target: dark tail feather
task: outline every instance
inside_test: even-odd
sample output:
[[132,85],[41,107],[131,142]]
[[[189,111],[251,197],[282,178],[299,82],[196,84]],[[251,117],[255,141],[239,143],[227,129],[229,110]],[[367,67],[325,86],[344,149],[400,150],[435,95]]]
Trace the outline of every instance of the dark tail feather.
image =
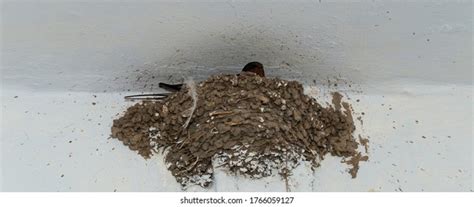
[[160,100],[165,98],[171,94],[172,93],[160,93],[156,94],[145,94],[133,95],[125,96],[124,98],[128,100]]
[[163,83],[160,82],[159,85],[159,87],[169,91],[172,91],[173,92],[181,90],[182,86],[184,85],[182,84],[175,84],[175,85]]
[[[124,98],[128,100],[160,100],[165,98],[171,94],[172,93],[158,93],[156,94],[144,94],[125,96]],[[159,87],[169,91],[171,92],[175,92],[180,90],[182,88],[183,84],[169,84],[159,82]]]

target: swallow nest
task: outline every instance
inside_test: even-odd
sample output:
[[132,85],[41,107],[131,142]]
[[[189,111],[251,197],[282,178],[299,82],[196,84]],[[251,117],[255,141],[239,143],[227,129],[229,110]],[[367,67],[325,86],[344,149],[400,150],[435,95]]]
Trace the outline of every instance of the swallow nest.
[[217,75],[197,84],[189,81],[184,88],[161,101],[143,101],[128,108],[124,115],[113,122],[112,137],[118,139],[131,149],[148,158],[161,150],[165,155],[166,167],[183,187],[193,184],[197,184],[206,187],[213,183],[213,171],[220,167],[232,174],[237,174],[252,178],[259,178],[278,174],[286,179],[294,168],[304,161],[310,163],[313,169],[319,166],[319,162],[328,154],[343,157],[343,161],[353,166],[349,171],[353,178],[356,176],[359,161],[366,161],[367,157],[357,151],[358,143],[353,135],[355,129],[350,104],[341,101],[341,94],[333,93],[333,106],[322,107],[315,99],[304,94],[302,85],[295,81],[288,81],[275,78],[263,78],[250,73],[239,75]]

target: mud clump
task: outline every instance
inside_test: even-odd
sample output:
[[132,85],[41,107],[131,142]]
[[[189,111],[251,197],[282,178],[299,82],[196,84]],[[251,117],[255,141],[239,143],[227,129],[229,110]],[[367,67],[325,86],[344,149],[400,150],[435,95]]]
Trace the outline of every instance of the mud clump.
[[304,94],[302,85],[295,81],[288,81],[275,78],[264,78],[251,74],[243,74],[239,75],[218,75],[197,84],[187,83],[184,88],[161,101],[147,101],[138,103],[128,109],[123,116],[113,122],[112,137],[117,138],[130,148],[146,158],[161,150],[165,153],[167,168],[181,185],[197,184],[206,187],[212,183],[214,169],[223,168],[232,173],[254,178],[266,177],[277,173],[286,178],[291,175],[291,170],[303,161],[310,162],[313,169],[319,166],[319,162],[328,154],[343,157],[345,162],[353,166],[349,173],[355,178],[359,165],[359,160],[364,161],[368,159],[357,151],[359,145],[353,135],[355,129],[350,105],[341,101],[342,96],[338,93],[333,94],[333,106],[322,107],[315,99]]

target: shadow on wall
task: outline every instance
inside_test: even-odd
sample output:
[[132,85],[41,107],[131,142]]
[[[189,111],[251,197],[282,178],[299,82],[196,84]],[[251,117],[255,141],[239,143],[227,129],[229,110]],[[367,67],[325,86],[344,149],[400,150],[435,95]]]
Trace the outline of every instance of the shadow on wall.
[[174,51],[169,51],[166,59],[142,66],[138,66],[121,74],[110,81],[109,91],[136,92],[148,92],[159,91],[158,82],[179,83],[190,77],[197,81],[205,80],[208,76],[218,74],[237,74],[245,64],[252,61],[258,61],[264,64],[267,77],[277,77],[290,80],[298,80],[305,83],[325,83],[328,78],[340,76],[334,68],[326,63],[336,62],[319,48],[332,48],[343,52],[342,48],[338,48],[334,42],[321,41],[316,37],[299,35],[289,30],[262,25],[246,24],[231,25],[221,31],[198,35],[193,39],[182,40],[187,42]]
[[1,58],[5,59],[3,83],[13,88],[26,88],[30,90],[58,90],[100,92],[145,92],[156,91],[158,82],[180,82],[189,76],[198,81],[219,73],[236,73],[249,61],[258,61],[264,64],[268,76],[296,79],[307,83],[320,82],[339,75],[340,72],[358,82],[357,76],[347,62],[353,54],[358,52],[359,47],[348,50],[349,46],[347,39],[353,36],[354,28],[363,28],[359,25],[350,24],[344,20],[366,13],[364,5],[357,9],[360,13],[351,13],[341,17],[342,11],[347,11],[347,4],[332,4],[324,5],[309,3],[268,2],[264,3],[251,2],[229,3],[231,2],[183,4],[176,3],[73,3],[45,3],[31,4],[11,3],[6,6],[4,22],[5,32]]

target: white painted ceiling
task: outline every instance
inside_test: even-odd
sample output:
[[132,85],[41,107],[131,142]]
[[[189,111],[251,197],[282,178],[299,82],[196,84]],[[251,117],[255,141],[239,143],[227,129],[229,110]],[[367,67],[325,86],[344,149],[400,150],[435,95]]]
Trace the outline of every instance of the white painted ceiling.
[[266,66],[268,75],[300,80],[308,83],[314,80],[320,83],[330,78],[339,77],[355,83],[372,84],[401,80],[420,82],[472,84],[472,9],[470,2],[452,3],[444,1],[387,2],[379,1],[215,1],[211,2],[193,1],[175,2],[169,1],[104,2],[91,0],[74,2],[42,1],[38,3],[5,2],[2,6],[2,81],[4,87],[80,91],[154,91],[158,81],[176,82],[191,76],[200,81],[211,74],[238,72],[242,66],[251,61],[260,61]]

